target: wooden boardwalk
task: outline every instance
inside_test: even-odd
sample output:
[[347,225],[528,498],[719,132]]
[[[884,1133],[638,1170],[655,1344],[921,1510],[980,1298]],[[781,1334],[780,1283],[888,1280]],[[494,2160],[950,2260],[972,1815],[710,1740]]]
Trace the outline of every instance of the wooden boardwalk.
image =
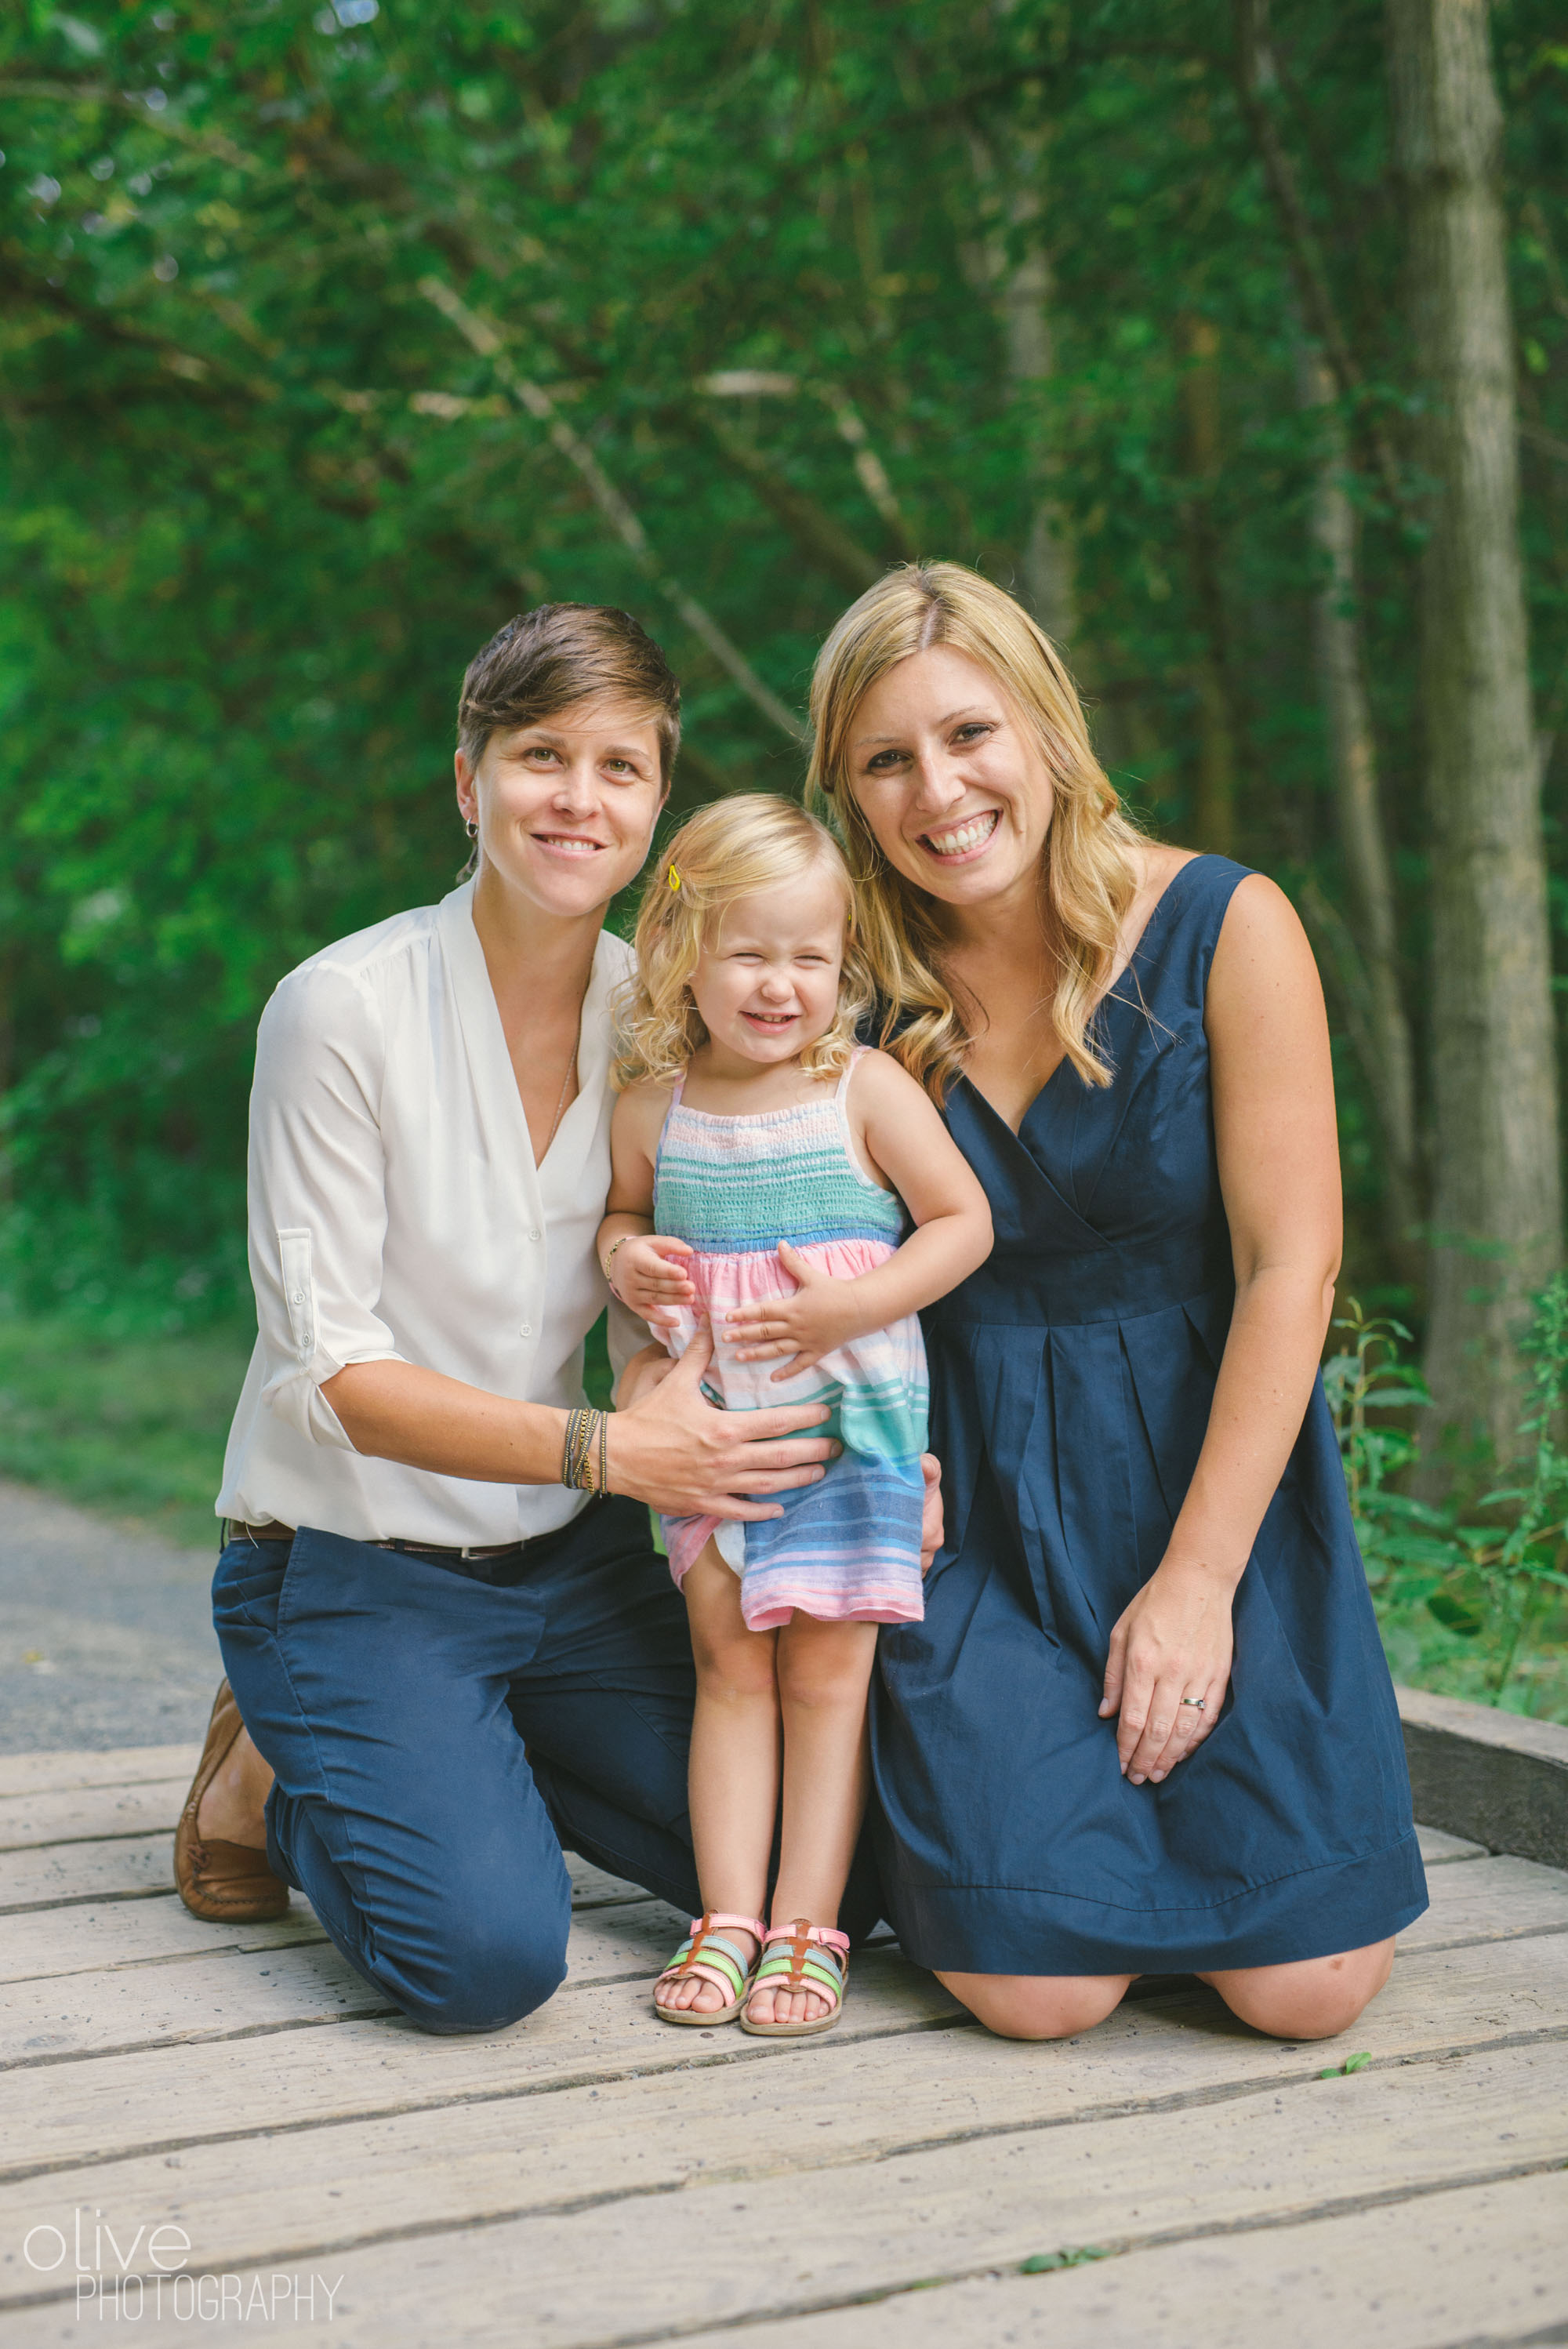
[[678,2339],[717,2349],[1442,2349],[1568,2339],[1568,1873],[1427,1832],[1434,1905],[1407,1937],[1391,1986],[1346,2041],[1296,2049],[1257,2037],[1191,1983],[1150,1982],[1099,2032],[1063,2045],[1016,2046],[987,2038],[890,1944],[858,1960],[844,2023],[827,2039],[794,2044],[659,2027],[647,1992],[681,1921],[658,1903],[579,1864],[568,1984],[539,2016],[492,2038],[432,2040],[400,2022],[334,1953],[301,1901],[278,1927],[223,1930],[191,1920],[169,1889],[170,1829],[196,1754],[185,1747],[0,1756],[0,2340],[16,2347],[93,2339],[313,2339],[375,2349],[465,2342],[566,2349]]

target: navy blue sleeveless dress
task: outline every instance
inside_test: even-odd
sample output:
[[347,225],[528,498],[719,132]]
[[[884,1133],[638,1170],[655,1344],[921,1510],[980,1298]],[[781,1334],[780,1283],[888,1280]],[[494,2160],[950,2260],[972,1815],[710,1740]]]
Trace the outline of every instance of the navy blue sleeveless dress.
[[1206,855],[1177,870],[1098,1020],[1115,1081],[1094,1089],[1064,1061],[1029,1108],[1017,1136],[964,1079],[948,1093],[947,1124],[989,1194],[996,1237],[990,1261],[926,1314],[934,1449],[942,1460],[948,1538],[927,1579],[925,1620],[882,1630],[872,1703],[873,1825],[891,1920],[915,1961],[948,1971],[1049,1974],[1184,1971],[1287,1962],[1360,1947],[1401,1930],[1428,1906],[1397,1709],[1357,1546],[1332,1425],[1319,1384],[1236,1593],[1234,1675],[1214,1730],[1160,1785],[1133,1786],[1119,1775],[1114,1723],[1097,1714],[1111,1627],[1160,1563],[1202,1447],[1233,1302],[1231,1242],[1218,1178],[1203,1011],[1208,971],[1227,906],[1245,868]]

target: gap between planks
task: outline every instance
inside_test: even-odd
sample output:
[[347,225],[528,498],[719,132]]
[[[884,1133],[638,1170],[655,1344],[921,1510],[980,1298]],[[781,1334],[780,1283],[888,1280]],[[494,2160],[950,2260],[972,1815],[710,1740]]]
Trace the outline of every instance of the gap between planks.
[[[210,2263],[305,2258],[354,2244],[552,2214],[729,2181],[898,2160],[965,2144],[978,2146],[1249,2100],[1318,2095],[1323,2048],[1286,2049],[1246,2031],[1206,1992],[1174,2003],[1202,2008],[1184,2020],[1151,2005],[1119,2015],[1083,2041],[1027,2049],[963,2028],[908,2051],[885,2035],[832,2044],[770,2075],[728,2065],[624,2073],[592,2088],[555,2076],[458,2101],[366,2116],[337,2114],[181,2145],[196,2157],[189,2175],[160,2147],[123,2147],[95,2161],[40,2165],[0,2189],[0,2222],[13,2239],[57,2216],[61,2199],[132,2209],[150,2224],[188,2219],[188,2198],[197,2190]],[[1547,2069],[1554,2116],[1568,2073],[1568,1949],[1555,1940],[1530,1949],[1509,1944],[1508,1982],[1477,1960],[1447,1955],[1413,1965],[1357,2027],[1373,2059],[1359,2078],[1425,2069],[1462,2060],[1518,2054],[1523,2075]],[[324,2197],[346,2200],[337,2233],[319,2238]],[[758,2112],[781,2132],[786,2151],[758,2154]],[[527,2204],[517,2201],[520,2168],[550,2183]],[[126,2088],[115,2085],[104,2102],[123,2109]],[[356,2202],[376,2224],[354,2222]]]
[[[224,2256],[230,2273],[313,2256],[342,2262],[349,2288],[340,2317],[366,2319],[366,2290],[377,2291],[378,2343],[430,2339],[414,2313],[439,2277],[431,2246],[445,2241],[459,2298],[448,2313],[448,2334],[470,2343],[501,2337],[524,2349],[604,2349],[709,2331],[986,2273],[1057,2242],[1144,2248],[1317,2220],[1560,2168],[1568,2147],[1561,2099],[1563,2070],[1532,2049],[1472,2054],[1449,2066],[1439,2094],[1423,2064],[1324,2083],[1289,2096],[1264,2091],[1188,2113],[1180,2132],[1181,2161],[1152,2172],[1140,2114],[1060,2131],[1016,2131],[993,2141],[980,2189],[969,2140],[871,2156],[847,2189],[842,2168],[811,2168],[738,2180],[724,2172],[680,2189],[580,2201],[570,2210],[413,2223],[347,2247],[331,2235],[305,2246],[259,2245]],[[192,2264],[216,2269],[220,2255],[197,2237]],[[945,2249],[937,2274],[931,2272],[932,2242]]]
[[1560,2247],[1568,2235],[1568,2177],[1556,2174],[1413,2198],[1409,2204],[1218,2238],[1131,2250],[1105,2261],[1050,2274],[987,2273],[975,2281],[845,2303],[820,2312],[686,2333],[693,2349],[989,2349],[1004,2340],[1021,2349],[1107,2349],[1133,2341],[1146,2349],[1340,2349],[1376,2339],[1377,2349],[1524,2349],[1524,2344],[1563,2340],[1568,2328],[1568,2268]]

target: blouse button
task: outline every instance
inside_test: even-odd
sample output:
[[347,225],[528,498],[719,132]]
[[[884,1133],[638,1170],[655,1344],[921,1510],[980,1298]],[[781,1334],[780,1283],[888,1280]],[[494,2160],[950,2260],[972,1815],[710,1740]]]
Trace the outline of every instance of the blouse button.
[[304,1290],[297,1290],[293,1293],[293,1301],[298,1303],[305,1301]]
[[520,1328],[520,1334],[526,1339],[533,1335],[533,1325],[529,1321],[523,1321]]
[[527,1237],[531,1242],[538,1243],[542,1236],[541,1228],[536,1226],[529,1229]]

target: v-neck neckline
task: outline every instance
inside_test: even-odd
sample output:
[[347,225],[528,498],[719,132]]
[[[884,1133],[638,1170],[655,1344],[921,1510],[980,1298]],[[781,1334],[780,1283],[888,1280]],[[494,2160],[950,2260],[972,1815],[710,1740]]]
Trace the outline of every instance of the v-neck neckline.
[[588,984],[579,1015],[577,1047],[578,1089],[542,1157],[536,1158],[522,1099],[483,948],[472,916],[472,880],[452,892],[441,904],[442,925],[456,978],[459,1012],[475,1068],[480,1112],[500,1163],[511,1163],[525,1185],[542,1200],[542,1185],[555,1153],[562,1146],[585,1095],[602,1082],[608,1053],[586,1050],[591,1018],[603,1007],[607,981],[604,931],[596,938]]
[[[1209,859],[1209,853],[1202,852],[1189,858],[1170,878],[1146,918],[1122,970],[1096,1002],[1089,1019],[1097,1019],[1103,1009],[1112,1003],[1136,1006],[1134,998],[1118,994],[1123,980],[1134,971],[1153,928],[1186,874]],[[1019,1147],[1027,1149],[1022,1139],[1024,1131],[1063,1072],[1073,1065],[1066,1053],[1029,1100],[1016,1128],[965,1072],[959,1078],[971,1095]]]

